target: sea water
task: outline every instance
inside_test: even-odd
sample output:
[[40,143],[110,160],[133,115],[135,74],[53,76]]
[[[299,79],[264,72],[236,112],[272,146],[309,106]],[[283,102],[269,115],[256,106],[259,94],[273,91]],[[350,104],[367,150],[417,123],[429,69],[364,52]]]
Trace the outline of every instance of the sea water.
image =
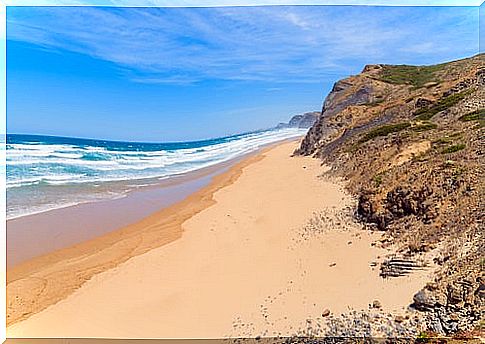
[[122,197],[135,188],[157,183],[157,181],[211,166],[245,155],[271,143],[304,135],[307,129],[286,128],[265,130],[200,141],[160,143],[126,142],[47,136],[8,134],[6,140],[6,175],[7,197],[7,219],[77,204],[110,198]]

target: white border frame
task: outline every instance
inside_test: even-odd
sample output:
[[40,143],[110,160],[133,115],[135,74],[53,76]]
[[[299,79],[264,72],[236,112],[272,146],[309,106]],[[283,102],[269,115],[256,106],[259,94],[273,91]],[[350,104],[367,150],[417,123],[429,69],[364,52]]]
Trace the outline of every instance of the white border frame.
[[[2,191],[0,197],[0,220],[1,224],[0,231],[2,238],[0,238],[0,263],[3,267],[0,271],[0,277],[3,281],[0,288],[0,309],[5,309],[0,314],[0,322],[5,325],[0,327],[0,339],[2,343],[6,340],[6,157],[6,42],[6,6],[105,6],[128,7],[216,7],[239,6],[266,6],[289,5],[337,5],[360,6],[443,6],[466,7],[480,7],[479,11],[481,17],[485,0],[353,0],[4,0],[0,0],[0,91],[0,116],[1,120],[0,129],[0,134],[3,140],[0,150],[1,173],[0,180],[0,187]],[[485,47],[479,46],[480,54]]]

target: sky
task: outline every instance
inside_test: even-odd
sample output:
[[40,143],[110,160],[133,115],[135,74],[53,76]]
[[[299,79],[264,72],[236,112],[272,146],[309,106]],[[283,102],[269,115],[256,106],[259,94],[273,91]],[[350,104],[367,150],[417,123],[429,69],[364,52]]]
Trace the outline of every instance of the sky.
[[299,113],[321,109],[322,103],[335,81],[361,71],[365,64],[380,63],[403,64],[432,64],[475,55],[479,52],[478,25],[479,7],[383,7],[361,6],[270,6],[264,7],[178,8],[64,7],[7,7],[7,132],[156,142],[192,140],[223,136],[273,126]]
[[485,52],[485,0],[481,5],[479,9],[479,49],[480,53],[481,53]]

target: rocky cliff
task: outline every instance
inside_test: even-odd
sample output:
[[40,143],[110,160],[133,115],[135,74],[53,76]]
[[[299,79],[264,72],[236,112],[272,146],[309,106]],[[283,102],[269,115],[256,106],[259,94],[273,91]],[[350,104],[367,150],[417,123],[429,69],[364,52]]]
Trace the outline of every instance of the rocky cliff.
[[320,114],[295,153],[319,157],[332,168],[329,173],[348,179],[348,189],[357,197],[356,216],[370,229],[386,231],[381,245],[398,245],[400,253],[409,259],[421,252],[436,251],[434,262],[439,268],[434,281],[416,294],[413,307],[424,312],[428,318],[429,331],[445,334],[474,330],[483,320],[485,297],[485,246],[484,209],[483,204],[485,184],[484,152],[485,96],[485,54],[470,58],[432,66],[380,65],[367,65],[360,74],[337,82],[325,100]]
[[288,123],[282,123],[278,124],[277,128],[308,128],[312,127],[320,115],[320,112],[316,111],[312,112],[308,112],[303,114],[299,114],[292,117]]
[[313,126],[320,114],[320,112],[315,111],[313,112],[308,112],[301,115],[296,115],[291,118],[289,122],[289,126],[292,127],[305,128],[309,128]]

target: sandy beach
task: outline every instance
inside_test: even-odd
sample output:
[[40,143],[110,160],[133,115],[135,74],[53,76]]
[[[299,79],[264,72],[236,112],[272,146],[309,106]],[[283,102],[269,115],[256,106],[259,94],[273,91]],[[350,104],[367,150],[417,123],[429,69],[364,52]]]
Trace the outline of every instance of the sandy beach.
[[425,285],[430,276],[431,270],[418,271],[408,276],[383,280],[373,262],[381,261],[390,251],[374,244],[380,239],[380,233],[365,231],[349,216],[354,200],[344,191],[344,183],[320,177],[325,169],[317,159],[290,156],[299,143],[294,141],[280,144],[248,158],[212,179],[211,183],[178,203],[155,213],[138,222],[92,240],[33,259],[9,270],[7,290],[7,337],[203,338],[241,337],[292,335],[307,326],[309,320],[317,323],[325,310],[338,314],[354,310],[366,310],[375,299],[382,305],[381,312],[401,313],[411,303],[413,294]]
[[[7,264],[9,268],[16,266],[27,260],[95,238],[125,226],[139,221],[155,212],[181,201],[209,184],[213,177],[226,171],[237,162],[242,161],[243,157],[162,180],[153,179],[141,181],[142,186],[135,190],[127,193],[123,197],[79,204],[7,220]],[[111,186],[115,188],[120,186]]]

